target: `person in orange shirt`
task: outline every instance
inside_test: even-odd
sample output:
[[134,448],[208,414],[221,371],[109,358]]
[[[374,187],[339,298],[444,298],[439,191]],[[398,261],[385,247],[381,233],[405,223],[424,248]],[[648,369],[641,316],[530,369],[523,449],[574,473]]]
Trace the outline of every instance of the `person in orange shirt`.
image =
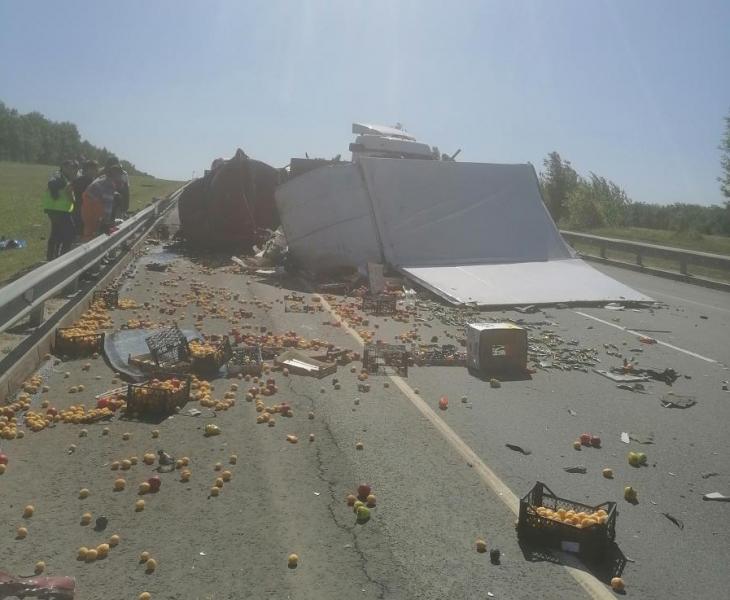
[[105,174],[95,179],[86,189],[83,194],[82,212],[83,230],[83,240],[88,241],[102,232],[105,228],[113,222],[113,213],[115,198],[123,184],[123,171],[120,165],[114,165],[105,169]]

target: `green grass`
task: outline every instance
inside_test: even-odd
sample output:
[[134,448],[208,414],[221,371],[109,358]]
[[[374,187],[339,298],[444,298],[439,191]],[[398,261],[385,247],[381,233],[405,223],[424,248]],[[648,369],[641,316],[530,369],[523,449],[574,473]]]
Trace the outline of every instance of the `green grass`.
[[633,227],[625,228],[601,228],[584,231],[589,234],[674,247],[690,250],[726,255],[730,255],[730,236],[705,235],[697,233],[670,231]]
[[[28,246],[24,249],[0,251],[0,283],[19,272],[45,259],[46,241],[49,230],[49,222],[41,207],[41,200],[48,178],[57,169],[51,166],[0,161],[0,234],[8,238],[23,239],[27,241]],[[145,176],[130,176],[130,208],[134,210],[144,207],[155,197],[163,197],[180,187],[181,182],[162,180]]]

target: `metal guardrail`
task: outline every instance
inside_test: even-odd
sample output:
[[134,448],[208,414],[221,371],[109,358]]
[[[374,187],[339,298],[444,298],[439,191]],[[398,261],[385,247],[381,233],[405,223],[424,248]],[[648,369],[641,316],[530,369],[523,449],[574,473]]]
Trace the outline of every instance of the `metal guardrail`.
[[28,315],[31,315],[31,326],[36,326],[43,322],[45,301],[57,295],[67,288],[77,283],[81,274],[97,264],[113,251],[134,238],[138,232],[143,231],[174,203],[185,187],[185,185],[166,198],[155,202],[123,222],[115,232],[109,235],[102,235],[37,268],[0,289],[0,333]]
[[[657,257],[677,262],[679,274],[688,280],[696,279],[700,282],[710,282],[710,280],[692,277],[688,270],[689,265],[706,267],[730,273],[730,256],[688,250],[665,246],[632,241],[561,230],[560,232],[565,239],[570,242],[574,241],[583,242],[599,248],[599,258],[608,263],[621,266],[628,263],[607,258],[607,250],[615,250],[635,254],[635,266],[644,270],[643,258],[648,257]],[[586,258],[592,258],[591,255],[585,255]],[[654,268],[652,271],[660,272]]]

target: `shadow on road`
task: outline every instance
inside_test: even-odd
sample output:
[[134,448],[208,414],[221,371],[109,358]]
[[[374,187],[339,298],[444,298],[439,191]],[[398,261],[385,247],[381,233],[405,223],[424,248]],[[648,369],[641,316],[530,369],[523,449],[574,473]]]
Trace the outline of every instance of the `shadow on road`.
[[608,585],[613,577],[620,577],[628,561],[626,557],[615,542],[610,542],[601,555],[589,556],[578,556],[549,548],[525,539],[519,539],[519,545],[525,559],[530,562],[548,562],[559,565],[567,565],[590,573],[604,583]]

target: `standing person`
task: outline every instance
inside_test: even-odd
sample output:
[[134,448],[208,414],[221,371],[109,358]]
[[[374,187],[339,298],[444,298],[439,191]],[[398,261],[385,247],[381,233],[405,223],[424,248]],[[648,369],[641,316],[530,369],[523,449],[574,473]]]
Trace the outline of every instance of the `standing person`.
[[113,165],[104,169],[105,174],[98,177],[86,188],[82,195],[83,199],[81,215],[84,227],[83,240],[88,241],[100,233],[109,225],[113,223],[113,215],[115,200],[124,184],[122,167],[118,165]]
[[119,195],[115,204],[113,214],[114,218],[124,218],[129,210],[130,193],[129,184],[129,180],[127,172],[123,170],[117,157],[112,155],[106,160],[104,172],[114,167],[120,167],[122,174],[122,184],[118,191]]
[[82,174],[72,181],[72,188],[74,196],[74,209],[73,214],[76,231],[77,236],[83,236],[83,230],[82,210],[83,198],[83,194],[88,187],[98,175],[99,165],[95,160],[85,160],[82,165]]
[[70,250],[74,237],[74,223],[73,219],[74,199],[71,183],[78,173],[78,167],[74,160],[66,160],[61,163],[59,171],[52,176],[47,185],[47,189],[43,201],[43,210],[49,216],[51,227],[47,247],[47,261],[51,261]]

